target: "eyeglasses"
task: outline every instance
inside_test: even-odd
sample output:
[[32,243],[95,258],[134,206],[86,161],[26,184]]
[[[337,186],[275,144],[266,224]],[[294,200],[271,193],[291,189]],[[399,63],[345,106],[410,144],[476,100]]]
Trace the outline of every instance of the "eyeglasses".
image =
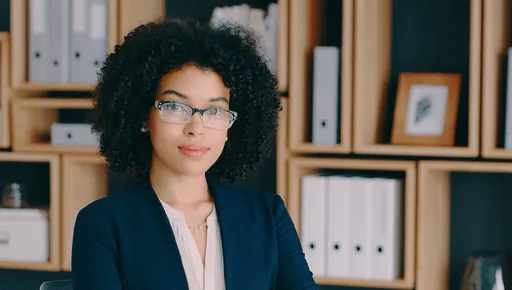
[[189,122],[194,114],[197,112],[201,114],[204,126],[214,129],[229,129],[237,118],[237,113],[230,110],[219,108],[211,108],[199,109],[183,103],[172,101],[166,101],[158,100],[153,104],[159,111],[162,119],[167,122],[177,124],[185,124]]

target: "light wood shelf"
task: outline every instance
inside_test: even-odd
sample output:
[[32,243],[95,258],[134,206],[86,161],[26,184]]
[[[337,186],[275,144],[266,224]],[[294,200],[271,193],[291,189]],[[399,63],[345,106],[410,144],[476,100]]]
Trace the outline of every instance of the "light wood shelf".
[[61,264],[64,271],[71,271],[71,258],[73,235],[74,226],[77,214],[84,207],[95,200],[108,196],[108,167],[106,161],[100,156],[93,154],[75,154],[71,153],[62,155],[61,177],[62,195],[62,214],[60,218],[62,230]]
[[35,152],[73,152],[94,153],[99,151],[98,146],[52,146],[50,139],[50,135],[52,123],[59,121],[59,110],[73,109],[90,110],[93,105],[92,99],[84,98],[21,98],[12,100],[12,109],[13,115],[17,117],[13,119],[13,134],[12,147],[14,151]]
[[[352,56],[354,21],[353,12],[355,0],[342,0],[340,11],[333,11],[327,8],[327,4],[335,4],[335,1],[325,0],[319,1],[299,1],[290,4],[289,41],[289,105],[289,111],[294,113],[288,115],[290,125],[288,138],[289,150],[295,153],[347,153],[351,151],[352,95]],[[312,93],[311,89],[312,59],[313,50],[317,46],[328,43],[324,32],[327,26],[327,18],[341,19],[341,43],[335,45],[340,48],[341,67],[340,72],[340,97],[339,105],[341,117],[339,126],[340,130],[340,141],[338,145],[324,146],[312,144],[311,137],[312,126],[309,121],[311,115]],[[336,13],[340,16],[335,17],[331,15]]]
[[10,44],[9,39],[10,37],[8,32],[0,32],[0,108],[1,112],[0,123],[0,148],[6,148],[10,147],[10,111],[9,100],[11,96],[11,92],[9,80],[10,69]]
[[[431,289],[446,290],[450,289],[450,253],[451,225],[451,174],[455,172],[476,173],[512,173],[512,164],[503,162],[431,161],[420,161],[418,168],[418,203],[417,247],[416,290],[424,290]],[[482,195],[488,192],[481,192]]]
[[[466,102],[468,106],[459,106],[459,118],[456,130],[462,132],[455,145],[451,147],[439,146],[399,146],[391,145],[388,130],[392,123],[393,115],[390,111],[389,105],[394,103],[395,92],[390,92],[392,80],[396,76],[392,74],[392,25],[394,17],[407,17],[393,10],[394,5],[392,0],[382,0],[375,3],[370,1],[355,1],[354,69],[354,126],[353,130],[354,152],[362,154],[375,154],[413,156],[470,157],[477,157],[479,152],[480,116],[480,86],[481,70],[482,22],[483,0],[472,0],[468,3],[470,11],[468,27],[470,31],[469,38],[469,71],[463,73],[463,77],[467,73],[467,81],[462,83],[463,89],[468,94],[461,94],[461,104]],[[424,70],[425,63],[414,68],[423,72],[433,72]],[[448,19],[449,15],[445,10],[442,15],[443,19]],[[457,21],[451,17],[449,21]],[[460,13],[466,13],[464,8]],[[401,13],[409,13],[402,10]]]
[[0,152],[0,163],[10,162],[21,163],[29,163],[25,166],[35,163],[48,163],[49,165],[49,214],[49,247],[50,254],[49,259],[46,263],[24,262],[12,262],[0,261],[0,268],[49,271],[56,271],[60,270],[60,255],[61,247],[60,238],[61,228],[60,224],[61,210],[60,167],[61,166],[58,154],[44,153],[26,153]]
[[413,289],[415,284],[415,260],[416,238],[416,162],[412,161],[399,161],[360,159],[342,158],[325,158],[291,157],[289,161],[288,170],[288,202],[287,207],[298,232],[300,233],[301,225],[301,181],[303,176],[328,170],[335,170],[374,171],[387,172],[398,172],[405,173],[404,211],[403,246],[403,278],[393,281],[346,279],[316,276],[315,279],[320,285],[331,285],[396,289]]
[[505,121],[506,105],[508,48],[512,45],[510,34],[512,21],[512,16],[505,12],[510,10],[511,6],[510,1],[504,0],[497,0],[495,1],[484,1],[483,30],[482,73],[482,133],[481,140],[482,146],[481,156],[488,158],[497,158],[512,159],[512,150],[504,149]]

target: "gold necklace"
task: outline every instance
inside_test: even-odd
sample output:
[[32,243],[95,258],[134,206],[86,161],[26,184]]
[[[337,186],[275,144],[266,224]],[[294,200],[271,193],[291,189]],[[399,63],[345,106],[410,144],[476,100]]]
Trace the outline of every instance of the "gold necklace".
[[200,224],[192,228],[189,228],[189,229],[193,235],[194,234],[196,233],[196,232],[204,230],[207,226],[207,222],[206,220],[204,221]]

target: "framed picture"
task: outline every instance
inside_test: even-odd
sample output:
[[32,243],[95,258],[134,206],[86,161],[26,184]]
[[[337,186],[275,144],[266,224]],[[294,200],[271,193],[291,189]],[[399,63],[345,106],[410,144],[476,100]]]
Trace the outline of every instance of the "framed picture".
[[455,141],[455,130],[460,96],[461,74],[441,73],[402,73],[399,77],[391,140],[391,144],[414,145],[424,145],[453,146]]

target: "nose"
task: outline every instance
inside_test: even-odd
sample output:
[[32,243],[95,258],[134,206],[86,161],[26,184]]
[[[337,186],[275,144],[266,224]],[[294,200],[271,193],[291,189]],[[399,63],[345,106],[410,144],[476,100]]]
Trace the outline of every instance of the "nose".
[[204,134],[204,127],[201,114],[197,111],[191,118],[190,122],[187,123],[184,129],[184,134],[194,136],[198,136]]

